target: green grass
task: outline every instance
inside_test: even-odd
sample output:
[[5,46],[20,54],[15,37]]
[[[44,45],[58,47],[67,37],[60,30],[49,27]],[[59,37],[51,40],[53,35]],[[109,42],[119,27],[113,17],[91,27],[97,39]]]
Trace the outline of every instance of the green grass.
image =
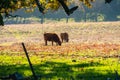
[[[75,57],[71,54],[72,55],[66,55],[49,53],[44,53],[47,55],[40,55],[42,53],[39,53],[39,55],[34,55],[36,54],[34,53],[29,53],[31,61],[33,65],[34,70],[36,74],[36,75],[41,76],[41,79],[44,80],[50,80],[48,79],[57,80],[61,79],[72,80],[70,79],[79,80],[106,80],[107,78],[111,78],[111,80],[114,80],[115,78],[115,74],[114,70],[118,69],[117,70],[119,73],[120,71],[120,65],[118,62],[118,58],[112,58],[94,57],[88,57],[82,56],[84,57],[79,56]],[[15,72],[19,72],[21,74],[25,77],[31,77],[32,74],[32,72],[31,71],[25,55],[24,52],[11,52],[7,53],[3,51],[4,52],[0,52],[0,77],[11,74]],[[75,55],[82,54],[84,54],[84,50],[83,53],[82,52],[72,53]],[[89,53],[91,53],[90,51]],[[31,79],[33,78],[29,78]]]

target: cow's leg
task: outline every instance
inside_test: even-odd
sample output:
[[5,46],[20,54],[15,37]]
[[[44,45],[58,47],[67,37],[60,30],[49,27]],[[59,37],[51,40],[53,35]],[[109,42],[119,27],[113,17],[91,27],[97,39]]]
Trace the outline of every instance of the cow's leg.
[[52,42],[52,47],[53,45],[53,40]]
[[63,37],[62,39],[62,44],[63,42]]
[[45,40],[45,45],[47,45],[47,40]]

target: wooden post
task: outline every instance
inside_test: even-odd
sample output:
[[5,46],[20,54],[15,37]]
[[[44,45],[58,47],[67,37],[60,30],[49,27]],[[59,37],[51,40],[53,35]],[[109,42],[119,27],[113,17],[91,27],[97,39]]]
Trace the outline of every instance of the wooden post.
[[35,80],[37,80],[37,77],[36,76],[33,68],[29,57],[26,49],[24,43],[22,43],[23,48],[25,53],[30,66],[34,79]]

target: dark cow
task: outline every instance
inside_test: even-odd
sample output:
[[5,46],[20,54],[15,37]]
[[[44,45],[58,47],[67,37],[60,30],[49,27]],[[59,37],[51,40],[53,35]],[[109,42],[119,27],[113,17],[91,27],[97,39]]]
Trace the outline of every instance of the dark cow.
[[61,42],[57,34],[55,33],[44,33],[45,46],[46,44],[47,46],[47,41],[52,41],[52,46],[54,41],[56,44],[57,45],[61,45]]
[[69,37],[68,33],[64,32],[66,33],[61,33],[60,36],[63,43],[63,41],[68,42],[69,41]]

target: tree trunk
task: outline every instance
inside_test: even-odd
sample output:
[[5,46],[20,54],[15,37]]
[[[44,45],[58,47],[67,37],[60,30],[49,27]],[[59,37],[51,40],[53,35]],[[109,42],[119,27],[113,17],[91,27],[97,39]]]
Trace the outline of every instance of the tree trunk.
[[69,17],[66,17],[66,23],[68,23],[69,19]]
[[0,12],[0,26],[4,26],[3,18]]

